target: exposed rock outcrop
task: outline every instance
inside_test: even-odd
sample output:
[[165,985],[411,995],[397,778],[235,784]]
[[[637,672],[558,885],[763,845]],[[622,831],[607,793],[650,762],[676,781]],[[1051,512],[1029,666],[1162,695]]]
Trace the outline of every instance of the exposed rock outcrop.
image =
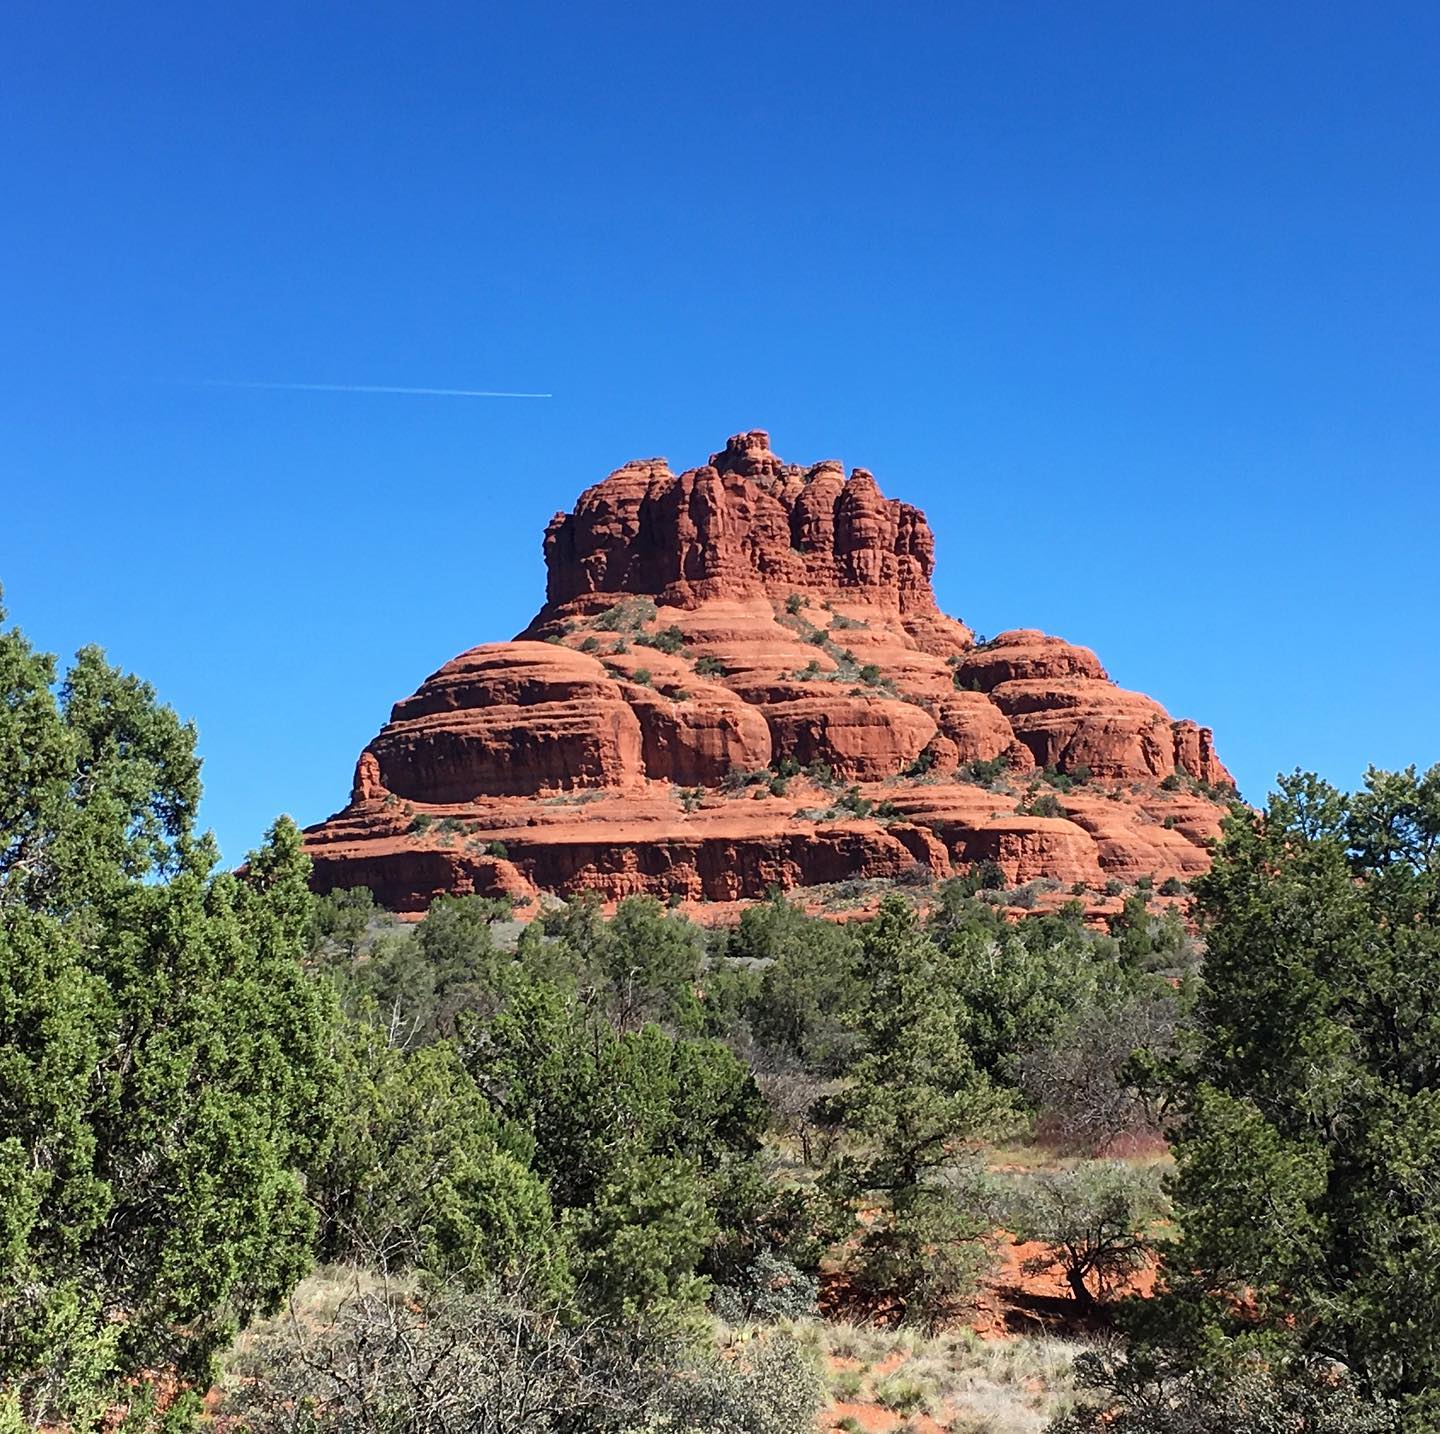
[[821,596],[843,596],[932,617],[938,616],[930,580],[934,565],[934,540],[922,513],[908,504],[884,498],[870,472],[856,468],[847,479],[833,459],[805,468],[782,463],[770,450],[768,434],[757,429],[734,437],[705,466],[675,475],[662,458],[630,462],[582,494],[573,512],[556,514],[545,532],[548,604],[537,625],[605,607],[618,593],[647,594],[670,606],[691,608],[708,599],[758,595],[785,598],[797,589]]
[[[1013,630],[977,647],[969,628],[939,612],[931,586],[935,541],[920,510],[883,496],[871,473],[829,461],[803,468],[781,462],[760,430],[735,436],[703,466],[677,475],[659,458],[625,464],[546,529],[547,601],[520,639],[476,647],[447,663],[404,700],[358,760],[349,806],[306,834],[319,888],[368,884],[394,910],[420,911],[441,891],[529,896],[594,890],[611,899],[639,892],[721,902],[860,876],[947,875],[980,861],[993,862],[1012,885],[1041,879],[1086,887],[1204,871],[1222,810],[1216,796],[1231,784],[1207,728],[1172,719],[1156,701],[1114,686],[1093,651],[1032,630]],[[1037,793],[1053,795],[1063,814],[1029,815]]]

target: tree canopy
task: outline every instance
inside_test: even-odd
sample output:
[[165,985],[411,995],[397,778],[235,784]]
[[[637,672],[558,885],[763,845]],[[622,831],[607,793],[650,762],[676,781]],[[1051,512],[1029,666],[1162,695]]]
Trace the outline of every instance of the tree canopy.
[[1291,1359],[1332,1361],[1371,1399],[1398,1402],[1407,1429],[1432,1429],[1440,1415],[1440,900],[1440,766],[1425,773],[1370,771],[1362,790],[1348,797],[1312,775],[1285,778],[1264,812],[1235,810],[1211,872],[1195,883],[1196,906],[1207,948],[1196,1035],[1197,1049],[1176,1144],[1175,1206],[1182,1237],[1168,1259],[1173,1295],[1146,1319],[1162,1326],[1155,1339],[1199,1362],[1228,1347],[1241,1351],[1261,1340]]
[[107,665],[98,649],[85,649],[57,689],[55,663],[13,630],[0,633],[0,1409],[35,1423],[47,1418],[87,1428],[129,1376],[158,1367],[203,1380],[213,1356],[252,1315],[273,1308],[307,1266],[314,1224],[300,1174],[329,1131],[333,1107],[332,1003],[300,969],[310,921],[308,866],[295,825],[281,818],[240,874],[212,874],[214,845],[193,828],[201,788],[193,734],[146,684]]

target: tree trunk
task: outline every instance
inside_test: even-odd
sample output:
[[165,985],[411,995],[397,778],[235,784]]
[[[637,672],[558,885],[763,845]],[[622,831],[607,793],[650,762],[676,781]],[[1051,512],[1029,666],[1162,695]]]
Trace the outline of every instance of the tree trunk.
[[1086,1285],[1083,1269],[1072,1267],[1066,1271],[1066,1279],[1071,1289],[1077,1305],[1083,1309],[1087,1309],[1094,1304],[1094,1297]]

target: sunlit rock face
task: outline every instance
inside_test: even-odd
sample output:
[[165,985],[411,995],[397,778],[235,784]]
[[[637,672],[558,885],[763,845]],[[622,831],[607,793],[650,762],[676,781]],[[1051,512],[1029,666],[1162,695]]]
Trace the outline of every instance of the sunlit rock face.
[[[1018,628],[978,647],[965,624],[939,612],[931,585],[936,544],[922,511],[884,495],[871,473],[828,460],[802,467],[781,461],[760,429],[734,436],[705,465],[676,474],[662,458],[625,463],[546,527],[547,601],[517,640],[476,646],[447,663],[400,703],[357,762],[349,805],[306,833],[319,889],[366,885],[392,910],[420,911],[440,892],[529,896],[597,891],[609,900],[637,893],[719,903],[855,877],[945,876],[978,861],[994,862],[1012,884],[1040,879],[1099,888],[1111,878],[1188,877],[1206,868],[1223,809],[1215,798],[1231,785],[1208,728],[1172,719],[1156,701],[1114,686],[1093,651],[1036,631]],[[1060,814],[1027,810],[1027,791],[1045,771],[1084,779],[1059,797]]]

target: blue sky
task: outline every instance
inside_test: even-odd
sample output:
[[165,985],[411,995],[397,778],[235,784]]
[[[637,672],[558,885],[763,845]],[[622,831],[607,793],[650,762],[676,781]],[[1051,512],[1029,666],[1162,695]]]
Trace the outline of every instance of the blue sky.
[[[784,457],[872,467],[887,492],[924,506],[938,535],[941,605],[985,632],[1036,625],[1095,647],[1115,677],[1210,725],[1248,796],[1297,764],[1352,785],[1366,767],[1440,759],[1436,536],[1440,355],[1440,10],[1431,4],[1013,3],[874,5],[52,4],[0,13],[0,493],[0,573],[12,619],[52,651],[98,641],[200,726],[208,819],[235,860],[280,810],[310,823],[344,804],[354,757],[397,700],[457,650],[518,631],[544,595],[540,535],[550,514],[628,457],[666,453],[677,467],[698,464],[733,431],[763,425]],[[215,380],[540,390],[550,401],[454,399],[206,387]]]

